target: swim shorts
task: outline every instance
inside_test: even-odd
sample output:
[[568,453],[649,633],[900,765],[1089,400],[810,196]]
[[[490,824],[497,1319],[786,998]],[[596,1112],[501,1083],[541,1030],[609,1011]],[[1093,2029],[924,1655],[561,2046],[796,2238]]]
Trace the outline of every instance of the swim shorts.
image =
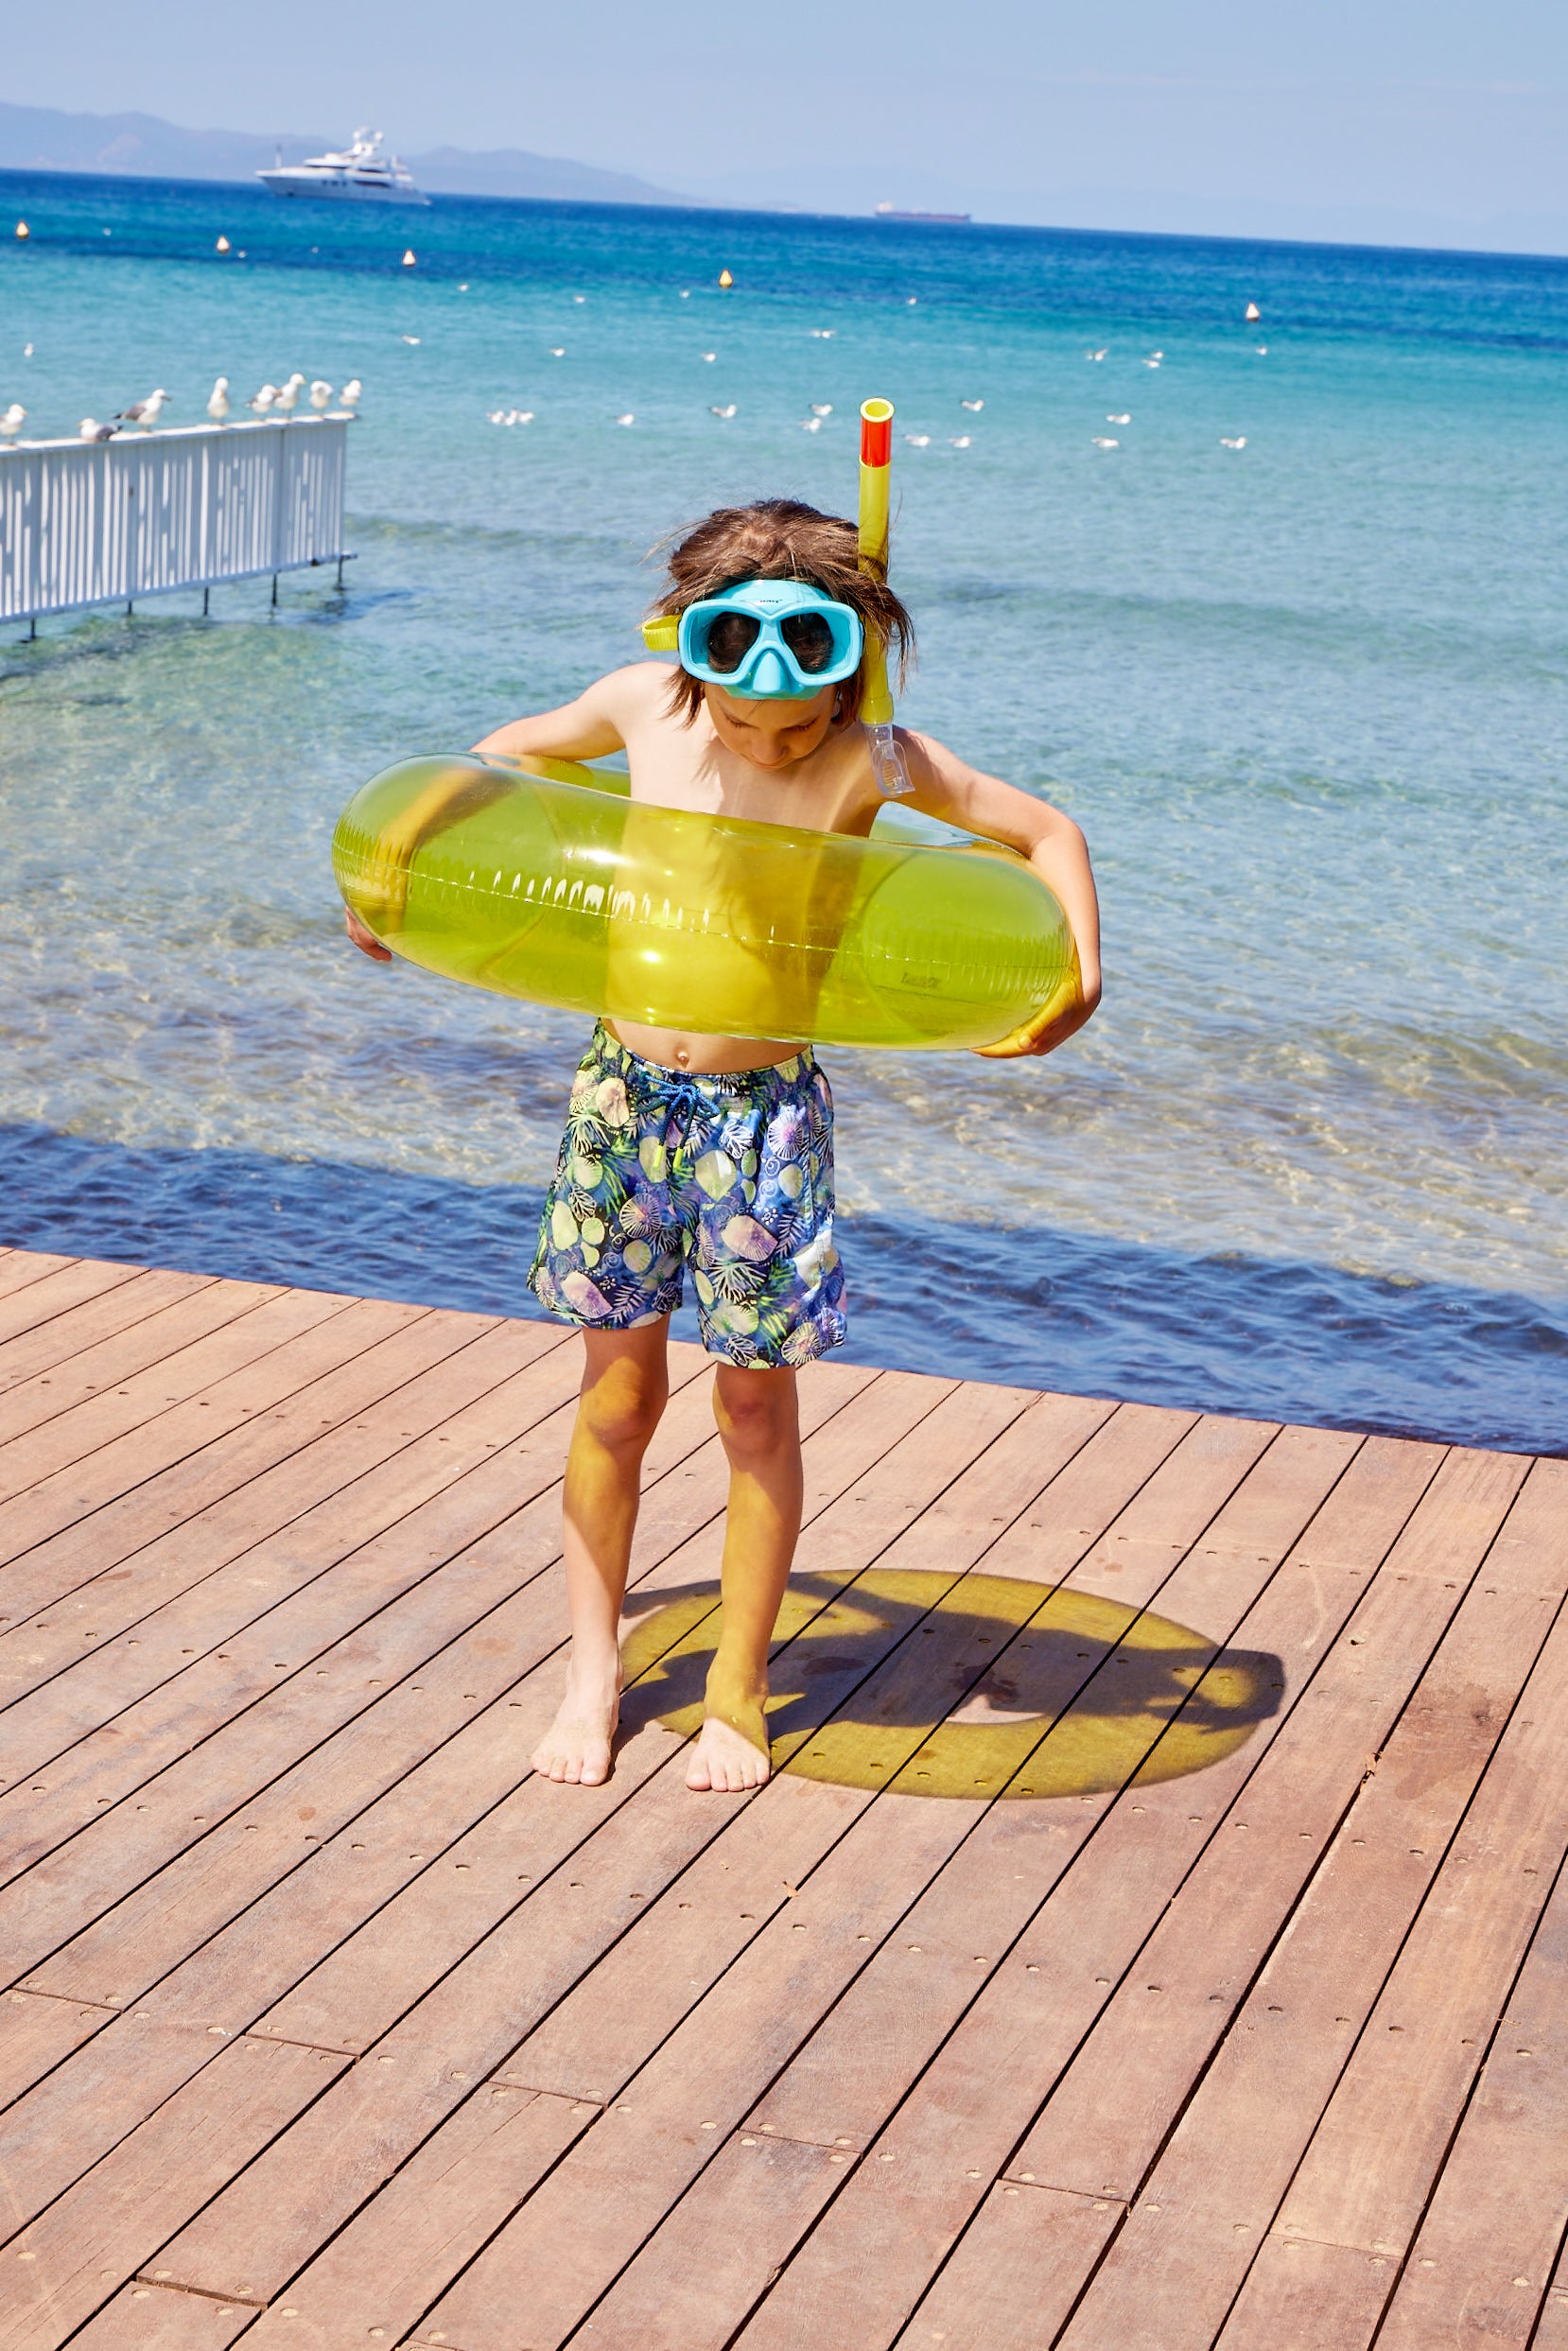
[[828,1082],[809,1048],[779,1064],[724,1075],[690,1074],[645,1061],[613,1039],[601,1022],[574,1080],[556,1171],[545,1206],[530,1285],[549,1311],[581,1326],[608,1330],[633,1329],[669,1315],[682,1303],[684,1269],[690,1264],[704,1348],[736,1365],[767,1367],[802,1365],[844,1341],[844,1279],[833,1239],[832,1103]]

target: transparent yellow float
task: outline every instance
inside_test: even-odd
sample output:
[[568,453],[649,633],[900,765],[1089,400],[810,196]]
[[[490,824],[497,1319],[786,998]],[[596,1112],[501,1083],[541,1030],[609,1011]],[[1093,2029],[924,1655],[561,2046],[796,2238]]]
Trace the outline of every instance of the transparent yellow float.
[[947,1050],[991,1045],[1072,1001],[1079,984],[1071,932],[1057,899],[1021,856],[888,806],[866,839],[633,803],[625,776],[547,758],[504,762],[469,756],[405,760],[362,787],[340,820],[332,848],[336,881],[352,911],[393,953],[440,975],[514,998],[670,1029],[857,1046]]

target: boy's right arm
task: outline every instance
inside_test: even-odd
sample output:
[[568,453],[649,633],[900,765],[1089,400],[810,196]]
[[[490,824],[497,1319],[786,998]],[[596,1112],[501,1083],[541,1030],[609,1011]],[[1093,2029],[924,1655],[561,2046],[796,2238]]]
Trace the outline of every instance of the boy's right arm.
[[[661,684],[670,674],[664,664],[642,663],[602,677],[575,701],[555,710],[516,720],[497,728],[472,746],[475,756],[518,758],[535,755],[582,759],[604,756],[624,747],[624,726],[636,705],[646,698],[650,673]],[[391,847],[395,863],[405,868],[421,844],[474,805],[475,777],[461,774],[431,785],[405,810]],[[347,935],[359,949],[376,961],[392,961],[392,954],[350,909],[345,909]]]
[[626,728],[646,702],[651,680],[663,685],[670,673],[666,664],[639,663],[603,676],[573,702],[555,710],[513,721],[492,732],[473,746],[474,753],[515,758],[535,755],[580,759],[601,758],[626,747]]

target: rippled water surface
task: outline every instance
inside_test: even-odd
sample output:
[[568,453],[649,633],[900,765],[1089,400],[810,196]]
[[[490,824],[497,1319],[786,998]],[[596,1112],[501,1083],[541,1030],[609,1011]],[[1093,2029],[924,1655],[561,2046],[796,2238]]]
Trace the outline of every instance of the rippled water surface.
[[[1568,1450],[1562,740],[1568,654],[1568,263],[455,200],[393,220],[232,191],[0,176],[32,238],[0,240],[0,392],[50,432],[166,384],[174,423],[195,419],[219,369],[240,393],[294,370],[367,386],[350,453],[350,574],[342,595],[309,578],[217,591],[205,624],[191,597],[58,623],[0,647],[0,1161],[5,1237],[514,1307],[581,1024],[362,962],[342,945],[325,853],[338,807],[362,777],[404,752],[455,745],[635,654],[653,542],[718,500],[782,488],[843,509],[854,498],[854,409],[873,390],[898,403],[897,493],[895,572],[920,623],[922,661],[904,710],[977,762],[1059,799],[1087,827],[1106,900],[1106,1003],[1089,1032],[1049,1062],[1002,1068],[963,1057],[831,1055],[857,1353],[1022,1381]],[[493,408],[533,410],[529,427],[489,425]]]

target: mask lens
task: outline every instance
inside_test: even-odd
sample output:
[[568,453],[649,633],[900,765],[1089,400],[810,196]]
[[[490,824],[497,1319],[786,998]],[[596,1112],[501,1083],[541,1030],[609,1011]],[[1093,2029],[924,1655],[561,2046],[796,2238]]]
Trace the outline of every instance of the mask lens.
[[707,627],[701,656],[708,667],[723,674],[732,673],[739,668],[759,636],[761,624],[755,616],[736,611],[724,611],[714,615]]
[[780,635],[802,670],[809,674],[819,672],[828,667],[835,654],[834,632],[826,617],[819,612],[806,612],[789,616],[780,622]]

